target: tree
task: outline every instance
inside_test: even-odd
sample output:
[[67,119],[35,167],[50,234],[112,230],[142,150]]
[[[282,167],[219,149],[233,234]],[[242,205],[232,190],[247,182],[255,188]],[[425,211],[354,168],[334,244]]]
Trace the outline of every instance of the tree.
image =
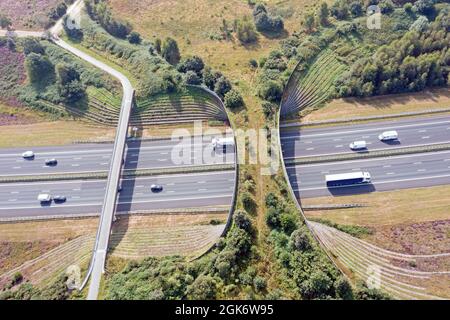
[[280,214],[278,210],[274,207],[270,207],[266,212],[265,218],[266,222],[266,223],[270,228],[275,229],[279,228],[280,224]]
[[434,1],[432,0],[419,0],[415,2],[414,6],[416,9],[420,14],[429,15],[433,13],[434,11]]
[[192,71],[199,75],[200,75],[205,66],[203,61],[200,57],[193,55],[195,56],[189,57],[187,58],[180,62],[181,63],[177,66],[178,71],[185,73],[189,71]]
[[50,75],[54,75],[54,66],[47,57],[34,53],[30,53],[26,59],[26,67],[28,75],[30,82],[35,83],[35,84],[40,83],[45,79],[49,79]]
[[311,249],[312,248],[309,235],[308,234],[307,230],[305,227],[301,227],[293,232],[291,235],[291,239],[292,245],[296,250],[301,251],[307,251]]
[[197,74],[194,71],[188,70],[185,76],[186,82],[186,84],[191,85],[199,85],[201,84],[201,80]]
[[195,281],[188,287],[187,292],[189,298],[197,300],[211,300],[215,299],[216,295],[216,289],[217,283],[215,279],[209,275],[199,275]]
[[1,29],[5,29],[9,28],[12,24],[11,19],[5,15],[4,14],[0,14],[0,25]]
[[132,44],[140,44],[142,40],[141,37],[141,36],[138,32],[132,31],[127,37],[128,41]]
[[60,95],[64,98],[67,103],[74,103],[81,99],[85,96],[85,89],[83,85],[80,80],[80,75],[76,69],[72,66],[63,63],[59,63],[56,67],[57,79]]
[[154,44],[156,52],[159,54],[161,54],[161,39],[157,38],[155,41],[155,44]]
[[232,86],[229,80],[227,79],[223,76],[221,76],[215,83],[214,87],[214,91],[221,97],[223,98],[226,94],[227,93],[231,90]]
[[362,15],[363,14],[363,10],[361,2],[355,1],[351,3],[350,4],[350,13],[351,13],[353,17],[358,17]]
[[320,7],[318,17],[319,15],[319,23],[322,25],[327,25],[328,23],[329,11],[328,6],[326,2],[322,2],[321,6]]
[[257,40],[257,35],[256,31],[255,26],[248,16],[244,16],[243,18],[236,21],[236,35],[239,40],[243,43],[249,43],[253,42]]
[[277,102],[279,102],[281,98],[283,93],[283,89],[281,84],[278,82],[273,80],[269,80],[260,85],[258,92],[258,95],[262,98],[268,101]]
[[267,11],[267,10],[263,4],[258,4],[253,11],[253,16],[255,24],[257,30],[263,32],[281,32],[284,28],[284,22],[280,16],[271,16]]
[[237,90],[231,89],[230,91],[226,93],[224,99],[224,103],[227,108],[234,109],[238,108],[244,105],[244,101],[241,95]]
[[39,41],[33,38],[26,38],[23,43],[23,47],[25,55],[27,55],[31,53],[35,53],[37,54],[44,55],[45,54],[45,50],[43,46],[39,43]]
[[248,192],[244,192],[242,195],[242,202],[244,209],[250,212],[252,212],[252,209],[253,211],[255,207],[255,203],[252,197]]
[[334,283],[336,294],[340,299],[347,300],[352,300],[353,298],[353,291],[351,286],[349,282],[342,276],[340,276]]
[[314,15],[310,13],[308,14],[307,14],[303,23],[307,31],[310,32],[313,30],[315,23]]
[[256,291],[259,292],[260,292],[266,289],[267,285],[267,284],[266,280],[262,277],[260,276],[256,276],[253,281],[254,286]]
[[180,54],[178,46],[176,41],[169,37],[163,42],[161,53],[165,60],[171,64],[174,65],[178,64],[180,60]]
[[233,218],[234,220],[235,225],[239,228],[244,230],[249,231],[251,230],[251,222],[247,215],[245,211],[241,210],[237,210],[234,214]]

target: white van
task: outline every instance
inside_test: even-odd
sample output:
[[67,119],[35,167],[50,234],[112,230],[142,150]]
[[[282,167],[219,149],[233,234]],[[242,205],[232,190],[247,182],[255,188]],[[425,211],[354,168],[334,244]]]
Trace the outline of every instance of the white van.
[[366,149],[367,147],[366,141],[355,141],[351,143],[350,144],[349,146],[351,150],[359,150]]
[[398,135],[397,131],[386,131],[379,135],[379,140],[383,141],[387,141],[394,140],[398,139]]
[[51,202],[52,199],[50,194],[39,194],[37,199],[38,199],[39,202],[44,203]]

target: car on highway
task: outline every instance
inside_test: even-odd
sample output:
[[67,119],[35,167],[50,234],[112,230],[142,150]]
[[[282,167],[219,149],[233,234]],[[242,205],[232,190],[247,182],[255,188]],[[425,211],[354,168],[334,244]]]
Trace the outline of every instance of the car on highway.
[[27,151],[23,153],[22,156],[23,158],[27,159],[31,159],[35,157],[35,155],[33,151]]
[[53,201],[56,203],[62,203],[66,202],[67,198],[65,197],[67,196],[57,195],[53,197]]
[[56,166],[58,162],[57,161],[57,160],[53,158],[54,159],[46,159],[45,161],[45,165],[48,166]]
[[397,131],[393,130],[391,131],[386,131],[380,134],[378,137],[380,141],[389,141],[396,140],[398,139],[398,135]]
[[50,194],[42,193],[44,194],[39,194],[37,200],[41,203],[48,203],[52,201],[52,198]]
[[152,192],[161,192],[163,190],[163,186],[161,185],[152,184],[150,188]]
[[355,141],[351,143],[350,144],[349,146],[351,150],[362,150],[367,149],[367,145],[366,141]]

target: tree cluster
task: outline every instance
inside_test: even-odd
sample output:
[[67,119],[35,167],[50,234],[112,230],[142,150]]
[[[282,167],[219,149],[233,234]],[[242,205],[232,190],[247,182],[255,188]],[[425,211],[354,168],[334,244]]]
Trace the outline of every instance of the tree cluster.
[[255,6],[253,12],[253,16],[256,28],[258,31],[263,32],[280,33],[284,28],[284,24],[283,19],[279,16],[274,16],[269,13],[268,12],[264,4],[260,3]]

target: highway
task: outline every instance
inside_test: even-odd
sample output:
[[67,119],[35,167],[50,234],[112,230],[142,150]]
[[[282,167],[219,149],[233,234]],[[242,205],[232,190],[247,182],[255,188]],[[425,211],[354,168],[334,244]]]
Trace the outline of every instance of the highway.
[[[450,184],[450,151],[441,151],[443,152],[422,153],[382,158],[376,158],[357,160],[321,163],[305,165],[300,165],[287,167],[287,170],[291,184],[298,198],[305,198],[334,195],[338,196],[367,193],[377,191],[383,191]],[[325,181],[325,174],[331,174],[351,172],[353,171],[369,171],[372,177],[372,184],[359,186],[327,188]]]
[[[0,149],[0,176],[31,175],[36,175],[91,172],[108,171],[113,148],[113,144],[75,144],[61,147],[42,147],[28,148]],[[152,169],[194,165],[234,163],[234,151],[230,150],[226,154],[212,151],[210,137],[205,137],[202,147],[202,154],[194,152],[199,144],[190,143],[190,140],[183,140],[183,145],[176,141],[164,140],[143,141],[137,140],[128,140],[125,155],[124,169]],[[190,147],[191,153],[180,163],[177,152],[185,146]],[[21,155],[25,150],[33,150],[35,154],[34,160],[23,159]],[[54,158],[59,162],[56,166],[46,166],[44,160]],[[209,152],[210,157],[204,157],[203,152]]]
[[[441,115],[422,118],[403,118],[392,121],[379,121],[355,125],[335,126],[330,126],[318,128],[305,128],[293,130],[281,130],[281,141],[283,149],[284,158],[289,159],[293,158],[350,153],[355,152],[349,149],[349,143],[358,140],[366,140],[369,151],[381,150],[406,147],[444,143],[450,143],[450,115]],[[381,132],[395,129],[399,135],[399,140],[391,142],[383,142],[379,141],[378,136]]]
[[[125,179],[121,181],[122,190],[118,198],[117,211],[122,212],[212,206],[230,206],[234,188],[234,170],[224,171],[202,173],[163,175],[147,177],[139,177],[135,179]],[[47,216],[58,215],[76,215],[99,213],[102,207],[106,186],[106,180],[86,180],[82,181],[66,181],[26,183],[0,184],[0,218]],[[37,200],[38,193],[48,193],[52,195],[63,195],[67,197],[67,202],[59,204],[53,202],[49,205],[41,205]],[[162,192],[155,193],[150,190],[151,184],[160,184],[164,188]]]

